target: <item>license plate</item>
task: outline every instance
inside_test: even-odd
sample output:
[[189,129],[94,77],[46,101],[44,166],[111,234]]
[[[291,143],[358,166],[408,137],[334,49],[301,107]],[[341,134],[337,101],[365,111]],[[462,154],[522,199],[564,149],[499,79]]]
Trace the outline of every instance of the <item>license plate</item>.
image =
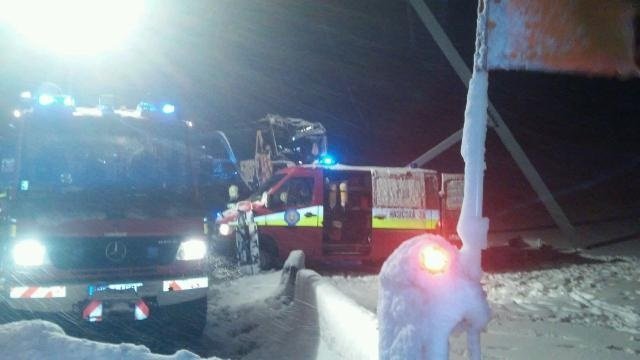
[[138,282],[136,283],[127,283],[109,284],[105,283],[95,284],[89,285],[88,289],[88,293],[90,297],[105,297],[114,298],[112,297],[121,298],[136,297],[138,294],[138,290],[143,287],[143,283]]

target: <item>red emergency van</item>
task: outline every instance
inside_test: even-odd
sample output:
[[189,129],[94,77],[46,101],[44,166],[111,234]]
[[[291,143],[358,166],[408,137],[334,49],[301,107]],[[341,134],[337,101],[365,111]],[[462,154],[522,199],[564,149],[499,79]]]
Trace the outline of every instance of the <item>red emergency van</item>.
[[[448,182],[449,188],[443,192],[438,172],[430,170],[403,168],[369,167],[337,165],[327,166],[316,165],[292,166],[281,170],[261,185],[248,200],[258,227],[261,263],[262,267],[272,267],[285,258],[291,250],[302,249],[309,261],[338,260],[363,260],[375,262],[383,261],[404,240],[425,232],[438,233],[456,228],[454,224],[444,224],[443,220],[455,224],[459,210],[459,203],[455,201],[443,201],[443,194],[459,195],[462,191],[454,191],[453,186],[460,186],[462,182]],[[221,248],[234,246],[237,205],[220,214],[216,222],[215,243]],[[446,220],[442,216],[442,205],[446,204]]]

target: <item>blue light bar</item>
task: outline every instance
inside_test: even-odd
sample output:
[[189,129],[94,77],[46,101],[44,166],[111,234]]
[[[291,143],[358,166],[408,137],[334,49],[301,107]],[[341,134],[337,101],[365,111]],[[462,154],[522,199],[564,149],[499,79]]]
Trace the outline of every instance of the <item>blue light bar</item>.
[[319,163],[323,165],[335,165],[336,163],[336,159],[331,156],[327,154],[323,155],[319,158]]
[[64,96],[63,103],[66,106],[70,107],[75,106],[75,100],[73,97],[66,95],[68,96]]
[[52,104],[55,102],[55,98],[52,96],[47,94],[43,94],[38,97],[38,103],[43,106],[47,106]]
[[175,106],[171,104],[164,104],[162,107],[162,112],[165,114],[173,114],[175,111]]
[[75,100],[72,96],[68,95],[52,95],[47,93],[43,93],[38,96],[38,104],[42,106],[50,106],[55,105],[69,107],[75,107]]

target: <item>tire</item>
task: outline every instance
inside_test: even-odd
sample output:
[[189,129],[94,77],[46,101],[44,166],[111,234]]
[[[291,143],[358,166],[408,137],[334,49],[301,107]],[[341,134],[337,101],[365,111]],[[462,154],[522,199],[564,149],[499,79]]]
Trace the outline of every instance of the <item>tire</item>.
[[167,330],[167,336],[183,338],[192,338],[201,336],[206,325],[207,319],[207,297],[205,297],[195,300],[175,305],[166,306],[161,310],[165,315],[163,319],[167,324],[163,328]]
[[267,237],[259,238],[260,257],[259,255],[260,263],[260,270],[271,270],[277,268],[279,264],[279,259],[277,246],[273,240]]

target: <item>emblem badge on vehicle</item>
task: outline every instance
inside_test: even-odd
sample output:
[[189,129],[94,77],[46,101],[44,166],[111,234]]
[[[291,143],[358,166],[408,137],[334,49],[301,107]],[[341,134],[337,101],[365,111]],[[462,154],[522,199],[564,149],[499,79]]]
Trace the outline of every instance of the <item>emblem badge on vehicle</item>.
[[287,225],[291,227],[296,225],[300,220],[300,216],[299,212],[295,209],[287,209],[284,214],[284,219],[287,224]]
[[126,246],[120,241],[112,241],[106,246],[105,251],[105,256],[110,260],[114,262],[119,262],[123,260],[126,256],[127,250]]

